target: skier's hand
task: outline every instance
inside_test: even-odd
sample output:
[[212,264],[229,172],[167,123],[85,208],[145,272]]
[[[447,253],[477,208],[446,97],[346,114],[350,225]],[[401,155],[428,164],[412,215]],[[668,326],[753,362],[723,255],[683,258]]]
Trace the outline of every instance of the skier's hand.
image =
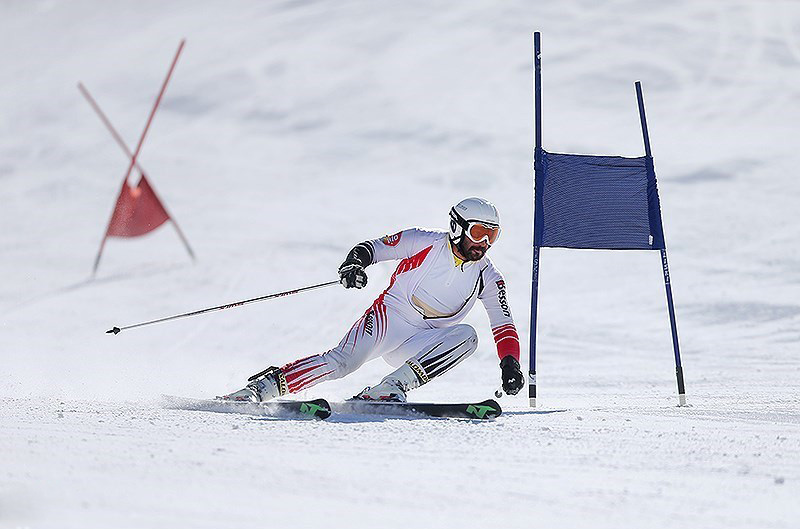
[[367,285],[367,276],[362,265],[355,263],[344,263],[339,267],[340,283],[346,288],[355,288],[360,289]]
[[520,364],[513,356],[509,355],[504,357],[500,362],[502,383],[503,390],[509,395],[515,395],[523,388],[524,382],[524,378],[520,368]]

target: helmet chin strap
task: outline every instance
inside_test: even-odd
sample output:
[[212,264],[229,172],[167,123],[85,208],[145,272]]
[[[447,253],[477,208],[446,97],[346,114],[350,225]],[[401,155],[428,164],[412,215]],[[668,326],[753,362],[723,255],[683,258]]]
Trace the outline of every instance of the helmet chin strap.
[[459,258],[466,262],[468,260],[464,255],[465,252],[463,246],[464,236],[463,231],[461,237],[455,238],[449,237],[449,241],[451,249],[455,257]]

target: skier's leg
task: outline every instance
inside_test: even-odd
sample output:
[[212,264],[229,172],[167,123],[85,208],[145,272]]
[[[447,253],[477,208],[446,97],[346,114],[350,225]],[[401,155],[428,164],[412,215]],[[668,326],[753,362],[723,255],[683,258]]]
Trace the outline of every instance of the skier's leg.
[[366,362],[379,356],[389,350],[396,348],[419,330],[398,317],[394,312],[382,306],[378,307],[373,306],[351,328],[336,347],[324,353],[312,355],[289,363],[279,368],[271,368],[251,377],[248,387],[221,398],[235,400],[251,400],[264,401],[289,393],[296,393],[309,388],[323,381],[341,378],[354,371]]
[[398,369],[388,375],[376,386],[364,390],[356,397],[366,400],[379,400],[404,401],[407,391],[416,388],[445,373],[474,352],[477,348],[477,334],[470,325],[460,324],[451,327],[425,330],[414,335],[397,348],[383,355],[384,359],[392,365],[401,365]]
[[355,371],[368,361],[378,357],[387,351],[397,347],[419,330],[411,326],[391,311],[370,309],[362,318],[357,321],[336,347],[322,354],[315,355],[287,364],[281,368],[286,380],[288,393],[296,393],[323,381],[341,378]]

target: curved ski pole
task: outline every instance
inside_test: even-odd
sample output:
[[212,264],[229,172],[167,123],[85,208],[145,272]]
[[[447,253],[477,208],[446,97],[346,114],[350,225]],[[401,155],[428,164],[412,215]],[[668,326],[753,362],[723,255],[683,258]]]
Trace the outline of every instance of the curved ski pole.
[[276,293],[254,298],[208,308],[149,321],[121,327],[114,327],[105,333],[118,335],[121,331],[153,324],[201,314],[240,306],[252,303],[285,296],[292,295],[302,292],[339,284],[340,280],[335,280],[293,290]]

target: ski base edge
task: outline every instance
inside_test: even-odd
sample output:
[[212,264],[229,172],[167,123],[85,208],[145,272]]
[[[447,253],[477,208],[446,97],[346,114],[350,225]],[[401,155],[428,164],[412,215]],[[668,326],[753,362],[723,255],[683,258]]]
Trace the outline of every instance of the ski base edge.
[[222,413],[234,413],[264,417],[295,419],[327,419],[331,414],[331,407],[326,399],[271,401],[260,403],[254,402],[229,401],[218,399],[198,399],[166,395],[162,395],[161,400],[162,407],[169,409]]

